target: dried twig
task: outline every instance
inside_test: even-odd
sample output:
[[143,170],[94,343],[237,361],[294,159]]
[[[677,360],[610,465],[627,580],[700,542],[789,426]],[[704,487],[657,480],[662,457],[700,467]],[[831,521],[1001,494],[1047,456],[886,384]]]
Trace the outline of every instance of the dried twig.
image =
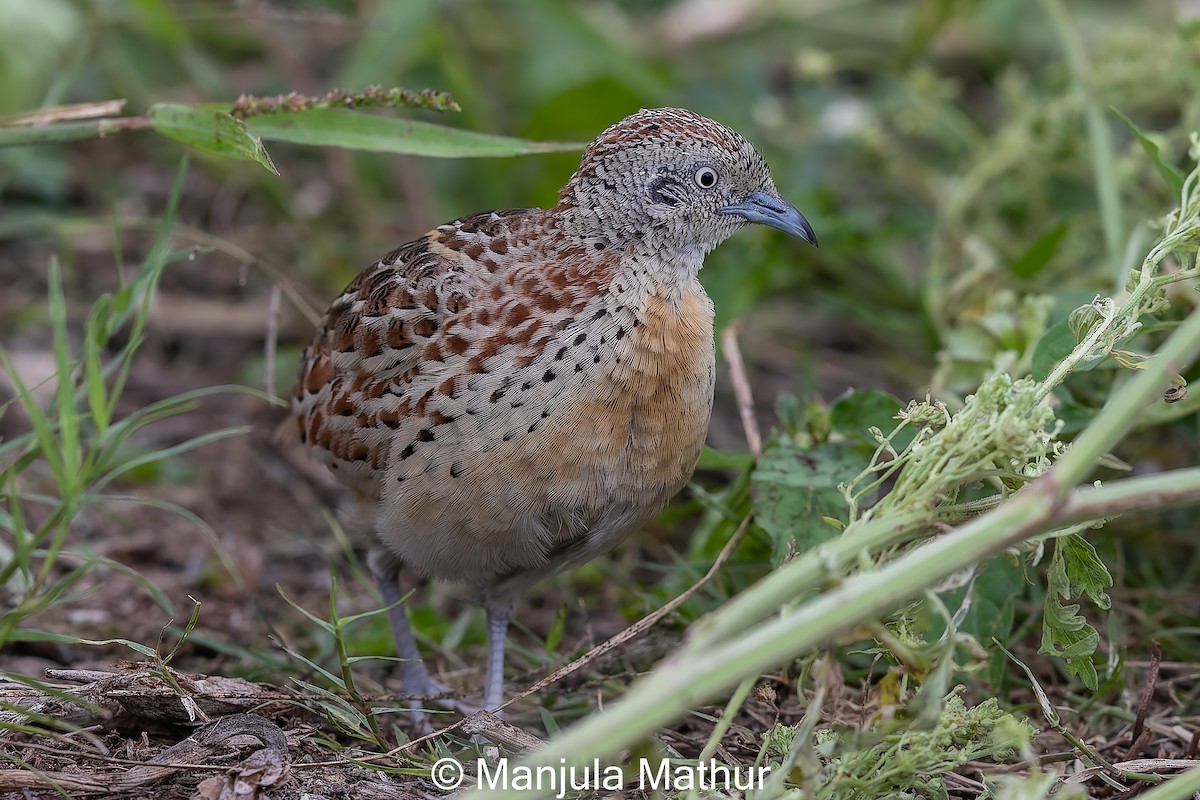
[[1131,734],[1131,746],[1126,758],[1130,760],[1135,758],[1148,741],[1148,736],[1144,742],[1142,735],[1147,714],[1157,682],[1162,656],[1162,647],[1156,640],[1151,642],[1151,658],[1145,682],[1140,696],[1135,720]]
[[737,322],[727,325],[722,334],[722,350],[728,366],[739,413],[749,448],[755,459],[762,458],[762,440],[754,413],[754,401],[739,348],[737,336]]
[[275,379],[275,361],[277,349],[281,299],[282,291],[278,283],[273,283],[268,298],[267,320],[268,326],[264,339],[264,371],[265,393],[273,400],[278,399],[276,392]]
[[503,709],[538,692],[572,674],[598,658],[642,634],[666,616],[672,613],[689,599],[715,575],[731,555],[749,527],[751,516],[746,516],[714,561],[707,573],[689,588],[661,607],[589,651],[579,658],[538,682],[524,692],[512,698],[497,710]]
[[39,109],[10,117],[0,118],[0,125],[13,126],[41,126],[66,121],[95,119],[115,116],[121,113],[127,102],[124,98],[110,100],[62,105]]

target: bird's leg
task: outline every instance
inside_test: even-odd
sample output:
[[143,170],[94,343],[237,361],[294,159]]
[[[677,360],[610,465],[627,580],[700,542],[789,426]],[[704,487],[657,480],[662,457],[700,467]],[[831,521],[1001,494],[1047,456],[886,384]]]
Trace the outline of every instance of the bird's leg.
[[509,621],[513,608],[512,602],[499,602],[489,599],[486,603],[488,638],[487,676],[484,700],[484,709],[492,712],[504,702],[504,665],[506,638]]
[[405,604],[400,602],[403,596],[397,582],[397,575],[390,577],[380,577],[378,581],[384,604],[389,607],[388,618],[392,629],[396,654],[400,660],[399,665],[406,693],[418,695],[433,695],[447,691],[446,687],[432,679],[423,660],[405,611]]
[[[431,677],[423,660],[405,611],[404,604],[400,602],[403,596],[399,588],[397,570],[390,575],[380,574],[375,575],[385,604],[390,607],[388,613],[405,693],[410,695],[427,696],[450,693],[451,688]],[[474,706],[452,697],[427,701],[438,707],[468,715],[477,710]],[[415,709],[420,709],[422,701],[412,700],[409,705]],[[423,714],[418,714],[417,724],[424,723]]]

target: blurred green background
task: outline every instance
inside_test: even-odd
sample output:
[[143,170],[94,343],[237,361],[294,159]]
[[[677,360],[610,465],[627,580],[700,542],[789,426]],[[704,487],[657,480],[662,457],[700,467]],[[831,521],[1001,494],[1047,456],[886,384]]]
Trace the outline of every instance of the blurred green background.
[[[823,246],[815,253],[766,231],[749,231],[716,252],[703,276],[724,321],[754,313],[759,368],[802,392],[835,392],[846,386],[882,385],[897,391],[923,391],[942,357],[933,388],[941,394],[969,390],[1000,353],[1023,356],[1049,313],[1062,314],[1091,292],[1113,290],[1147,238],[1139,224],[1170,202],[1130,133],[1104,109],[1120,196],[1119,230],[1102,228],[1084,118],[1087,105],[1118,108],[1156,136],[1169,159],[1179,161],[1199,120],[1197,26],[1175,2],[1086,2],[1066,6],[1088,59],[1082,86],[1068,74],[1065,43],[1044,2],[1017,0],[834,3],[823,0],[596,2],[426,0],[350,3],[93,2],[1,0],[0,112],[11,113],[48,104],[124,97],[132,114],[157,101],[230,101],[240,95],[398,85],[451,91],[464,108],[448,124],[539,139],[586,141],[608,124],[640,107],[681,104],[744,131],[767,154],[781,189],[812,220]],[[507,160],[437,161],[272,146],[281,179],[239,164],[199,158],[182,221],[245,250],[324,299],[380,253],[446,219],[487,208],[548,204],[577,161],[573,154]],[[107,141],[0,152],[4,240],[37,247],[35,233],[54,234],[79,216],[151,214],[180,149],[143,133]],[[1053,310],[1021,297],[1032,289],[1055,295]],[[39,263],[9,259],[7,270],[40,272]]]
[[[905,398],[932,392],[953,405],[995,369],[1028,373],[1045,331],[1098,293],[1117,293],[1153,239],[1152,221],[1174,201],[1139,141],[1109,107],[1131,117],[1171,164],[1186,166],[1189,132],[1200,129],[1200,8],[1193,2],[1105,0],[673,0],[398,0],[394,2],[215,2],[0,0],[0,115],[49,105],[124,97],[133,115],[155,102],[231,102],[241,94],[320,93],[375,84],[450,91],[463,107],[460,114],[402,113],[483,132],[582,143],[641,106],[682,105],[733,126],[761,148],[783,195],[804,212],[821,238],[819,251],[768,230],[747,230],[714,252],[702,274],[723,326],[736,319],[763,426],[774,425],[777,397],[831,399],[850,387],[879,387]],[[256,166],[193,153],[175,233],[178,244],[211,247],[168,271],[152,322],[144,365],[131,384],[131,405],[196,386],[241,382],[286,392],[312,318],[364,265],[442,221],[488,208],[550,204],[579,159],[572,153],[515,159],[435,160],[271,144],[279,178]],[[64,262],[68,297],[78,310],[118,282],[119,266],[148,246],[184,147],[146,132],[62,145],[0,151],[0,336],[35,377],[48,343],[44,294],[50,254]],[[187,419],[200,427],[254,420],[262,430],[217,458],[147,477],[223,531],[320,531],[320,510],[276,463],[257,461],[282,413],[242,399]],[[1200,616],[1194,600],[1171,598],[1200,572],[1189,516],[1140,529],[1148,558],[1130,557],[1113,542],[1106,555],[1124,571],[1128,557],[1145,585],[1164,588],[1150,608],[1182,626]],[[1170,423],[1124,445],[1119,455],[1142,471],[1197,463],[1196,392],[1191,398],[1144,421]],[[1105,367],[1075,378],[1059,393],[1060,415],[1073,430],[1105,401],[1116,373]],[[229,591],[231,597],[269,597],[279,563],[236,538],[231,545],[252,589]],[[710,444],[727,452],[746,449],[726,379],[722,375]],[[619,583],[595,582],[593,608],[628,602]],[[311,543],[303,568],[317,575],[332,545]],[[533,629],[552,629],[558,605],[526,618]],[[1193,290],[1179,287],[1176,317],[1197,298]],[[279,354],[265,357],[263,341],[278,333]],[[187,566],[191,557],[174,551],[159,556]],[[635,545],[624,557],[628,567],[644,555]],[[221,583],[202,568],[188,579]],[[696,509],[668,511],[668,524]],[[443,642],[464,635],[452,625]]]

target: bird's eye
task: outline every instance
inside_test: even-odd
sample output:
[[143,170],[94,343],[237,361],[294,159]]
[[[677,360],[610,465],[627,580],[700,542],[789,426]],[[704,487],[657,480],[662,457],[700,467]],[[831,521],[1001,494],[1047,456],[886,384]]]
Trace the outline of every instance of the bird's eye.
[[710,167],[705,166],[699,168],[694,174],[694,178],[698,186],[705,189],[712,188],[718,182],[718,176],[716,171]]

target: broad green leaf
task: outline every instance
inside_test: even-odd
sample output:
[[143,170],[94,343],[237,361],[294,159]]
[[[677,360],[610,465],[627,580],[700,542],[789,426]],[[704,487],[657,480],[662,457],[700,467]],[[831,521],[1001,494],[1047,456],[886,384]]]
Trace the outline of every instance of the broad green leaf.
[[[830,424],[833,430],[866,444],[873,450],[879,445],[868,429],[872,427],[878,428],[886,437],[900,424],[897,415],[906,405],[888,392],[873,388],[861,390],[849,390],[834,401],[830,408],[829,415]],[[912,440],[916,431],[907,427],[896,434],[891,444],[896,451],[902,451]]]
[[[1009,558],[999,557],[991,560],[980,570],[969,587],[964,586],[945,595],[943,600],[952,613],[962,606],[968,590],[971,592],[970,605],[959,624],[959,631],[970,635],[986,647],[994,639],[1006,644],[1010,641],[1014,623],[1016,600],[1023,595],[1023,572],[1021,566]],[[990,683],[994,686],[1002,680],[1006,667],[1005,655],[1001,650],[991,651],[986,672]],[[937,639],[944,630],[944,622],[935,616],[929,639]]]
[[1063,238],[1069,229],[1069,222],[1063,222],[1048,231],[1031,244],[1029,248],[1011,265],[1010,270],[1015,277],[1026,279],[1036,276],[1048,265],[1057,252]]
[[752,476],[755,515],[758,523],[770,536],[772,543],[772,560],[777,565],[791,553],[804,552],[836,535],[840,529],[825,519],[829,518],[845,523],[848,517],[846,501],[838,488],[839,484],[847,483],[865,467],[865,458],[845,445],[825,444],[805,451],[788,440],[777,440],[764,454]]
[[1059,550],[1062,554],[1065,570],[1075,594],[1084,593],[1102,610],[1108,610],[1111,606],[1111,601],[1105,590],[1113,586],[1113,580],[1107,568],[1091,543],[1077,533],[1058,539]]
[[1105,590],[1113,585],[1111,576],[1091,544],[1076,533],[1056,539],[1054,553],[1048,573],[1048,585],[1044,605],[1043,634],[1039,652],[1063,659],[1068,673],[1079,677],[1088,688],[1094,691],[1098,685],[1098,675],[1092,658],[1098,647],[1100,636],[1079,612],[1081,605],[1062,602],[1086,594],[1100,609],[1109,609],[1111,602]]
[[306,111],[269,114],[249,118],[245,121],[250,131],[264,139],[316,146],[326,146],[444,158],[485,157],[500,157],[579,150],[583,146],[577,143],[539,142],[464,130],[414,120],[353,111],[314,109]]
[[1056,416],[1063,424],[1061,435],[1073,434],[1085,428],[1097,414],[1099,410],[1082,404],[1072,393],[1069,387],[1061,385],[1053,392],[1059,401],[1054,410]]
[[1066,319],[1049,327],[1035,345],[1031,361],[1031,372],[1034,379],[1040,381],[1045,379],[1059,362],[1066,358],[1078,343],[1078,339]]
[[212,154],[257,162],[275,175],[279,174],[262,144],[260,137],[251,133],[243,122],[220,110],[209,107],[196,107],[171,103],[158,103],[149,108],[149,117],[154,130],[167,137]]
[[745,469],[753,463],[753,457],[748,451],[718,451],[705,444],[697,466],[697,470],[733,470],[740,471]]
[[1114,107],[1110,106],[1110,110],[1126,124],[1139,140],[1144,150],[1154,164],[1166,184],[1174,196],[1178,197],[1181,193],[1185,178],[1184,173],[1177,167],[1164,160],[1157,145],[1151,140],[1124,114]]

